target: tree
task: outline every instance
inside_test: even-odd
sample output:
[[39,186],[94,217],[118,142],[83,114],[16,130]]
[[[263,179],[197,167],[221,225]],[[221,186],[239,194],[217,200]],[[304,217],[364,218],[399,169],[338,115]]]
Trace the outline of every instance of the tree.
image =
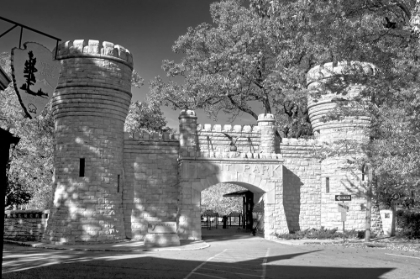
[[[29,203],[29,207],[42,209],[46,208],[51,196],[51,191],[49,186],[51,182],[53,166],[53,121],[51,113],[51,103],[48,104],[42,115],[34,119],[30,119],[25,116],[12,85],[9,85],[7,89],[0,94],[1,101],[0,114],[0,123],[1,127],[20,137],[20,143],[12,150],[7,170],[8,182],[6,193],[6,206],[26,204]],[[11,71],[10,64],[10,55],[3,52],[0,56],[0,64],[10,76]]]
[[223,195],[228,193],[243,190],[247,190],[240,186],[232,184],[225,183],[221,183],[206,189],[202,191],[201,196],[201,213],[207,210],[212,210],[215,212],[219,213],[219,216],[223,215],[227,215],[233,212],[242,212],[242,197],[223,197]]
[[[284,36],[283,27],[293,25],[296,35],[294,40],[301,43],[300,47],[311,64],[321,64],[326,62],[353,61],[369,62],[375,65],[377,70],[375,75],[366,75],[357,70],[357,66],[348,66],[348,74],[338,75],[325,85],[324,90],[310,94],[324,94],[332,91],[347,94],[345,90],[349,84],[358,83],[363,89],[360,96],[356,98],[345,96],[347,100],[337,100],[337,111],[330,115],[330,119],[339,117],[367,115],[371,117],[370,142],[356,147],[365,150],[367,157],[359,158],[349,151],[355,151],[355,143],[348,140],[342,141],[342,145],[354,147],[337,150],[330,150],[330,155],[339,153],[354,156],[353,162],[360,167],[368,162],[372,167],[374,189],[381,201],[390,203],[393,199],[411,203],[419,200],[420,176],[417,166],[420,158],[419,141],[419,116],[420,102],[418,85],[420,74],[419,60],[420,59],[418,29],[420,1],[354,0],[348,1],[332,0],[330,1],[287,1],[289,2],[271,1],[272,5],[263,11],[269,25],[273,26],[272,38]],[[297,44],[286,41],[283,48],[286,52]],[[295,16],[283,17],[285,9],[294,10]],[[297,64],[290,64],[290,68],[282,68],[292,72],[298,72]]]
[[165,127],[167,123],[163,115],[163,113],[158,106],[152,105],[146,102],[142,103],[138,101],[130,103],[129,112],[126,119],[124,128],[125,132],[128,132],[133,135],[142,131],[152,132],[150,131],[160,132]]
[[[203,23],[194,28],[189,28],[185,35],[179,37],[173,47],[173,52],[185,54],[180,63],[165,60],[162,67],[170,79],[167,83],[160,77],[155,78],[151,83],[150,97],[153,102],[170,106],[175,109],[191,109],[202,108],[215,118],[220,111],[228,113],[234,118],[241,113],[246,113],[252,116],[257,120],[258,116],[252,102],[260,103],[265,113],[275,113],[285,136],[297,137],[310,135],[312,131],[307,114],[304,75],[296,76],[290,74],[286,77],[282,75],[282,68],[287,64],[304,64],[298,54],[299,50],[289,53],[283,52],[282,43],[273,39],[271,26],[267,24],[270,19],[259,14],[252,8],[248,8],[242,5],[241,1],[227,0],[211,4],[210,11],[214,25]],[[287,36],[293,37],[293,30],[286,29]],[[172,78],[183,78],[183,83],[177,83]],[[309,70],[310,66],[307,62],[304,69]],[[284,79],[292,76],[293,82]],[[283,61],[279,64],[279,57],[283,57]]]

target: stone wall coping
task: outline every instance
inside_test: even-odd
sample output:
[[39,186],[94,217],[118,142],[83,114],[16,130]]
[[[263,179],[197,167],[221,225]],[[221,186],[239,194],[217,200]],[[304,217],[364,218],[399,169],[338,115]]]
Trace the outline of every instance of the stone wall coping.
[[217,152],[212,151],[208,152],[198,152],[194,155],[198,155],[196,156],[190,156],[195,154],[191,154],[188,156],[184,156],[193,158],[195,157],[200,158],[208,158],[239,159],[249,160],[250,159],[281,159],[282,155],[281,154],[271,153],[257,153],[235,152]]
[[50,214],[50,210],[5,210],[5,218],[23,218],[27,219],[31,218],[36,219],[48,218],[49,214]]
[[[131,69],[133,69],[133,58],[131,53],[127,49],[120,45],[105,41],[100,42],[99,40],[85,40],[81,39],[77,40],[68,41],[58,44],[57,59],[58,60],[73,58],[100,58],[104,59],[113,60],[123,63]],[[55,53],[55,50],[52,52]]]
[[153,132],[149,133],[145,131],[141,131],[143,132],[137,133],[124,132],[124,139],[127,140],[132,140],[153,141],[179,141],[179,134],[174,134],[166,132],[160,133],[155,133]]
[[228,132],[247,133],[260,133],[260,127],[256,125],[242,125],[222,124],[198,124],[197,129],[197,131],[201,131],[206,132],[206,131],[213,132]]
[[288,145],[305,146],[309,146],[320,145],[321,143],[316,139],[305,139],[287,138],[282,138],[281,145]]
[[220,162],[226,162],[240,164],[246,164],[253,163],[257,164],[266,163],[270,163],[274,164],[283,163],[284,159],[283,158],[273,159],[253,159],[233,158],[209,158],[197,157],[199,158],[191,157],[182,157],[181,156],[180,161],[184,161],[205,162],[211,162],[215,163]]

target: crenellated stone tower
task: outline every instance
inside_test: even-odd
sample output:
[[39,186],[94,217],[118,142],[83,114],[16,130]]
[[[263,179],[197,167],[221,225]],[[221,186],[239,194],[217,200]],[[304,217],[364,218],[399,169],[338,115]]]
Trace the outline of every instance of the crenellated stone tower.
[[[312,91],[308,98],[309,115],[315,136],[321,146],[331,151],[346,148],[345,152],[332,153],[321,161],[322,184],[321,189],[321,225],[330,228],[337,227],[342,228],[340,213],[337,208],[338,203],[335,199],[335,195],[346,194],[352,194],[352,202],[344,202],[350,208],[347,214],[346,227],[359,230],[364,230],[365,204],[366,200],[364,193],[361,171],[350,158],[365,156],[359,145],[369,140],[370,117],[363,113],[363,108],[354,105],[353,99],[360,96],[363,86],[352,82],[343,88],[339,86],[335,87],[327,83],[336,83],[341,81],[332,79],[342,76],[351,75],[356,71],[360,74],[371,75],[375,74],[375,68],[372,64],[361,62],[341,62],[334,66],[332,62],[312,68],[307,75],[308,89]],[[348,116],[343,115],[339,112],[339,119],[328,118],[337,107],[337,101],[345,102],[347,106],[354,113]],[[339,92],[329,89],[331,88],[340,88]]]
[[43,241],[62,244],[113,242],[125,239],[122,196],[124,175],[123,166],[124,124],[131,98],[131,78],[133,66],[133,61],[131,53],[121,46],[108,42],[101,42],[94,40],[75,40],[59,44],[57,58],[61,63],[62,69],[57,88],[53,97],[53,113],[55,122],[54,191],[54,200],[48,225]]

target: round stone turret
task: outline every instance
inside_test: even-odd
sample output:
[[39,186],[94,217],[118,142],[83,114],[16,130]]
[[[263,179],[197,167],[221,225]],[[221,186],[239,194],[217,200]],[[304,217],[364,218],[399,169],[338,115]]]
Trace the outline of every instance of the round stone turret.
[[[321,161],[321,176],[322,180],[321,195],[321,226],[328,228],[342,228],[342,213],[337,210],[337,202],[334,196],[343,194],[352,195],[352,201],[345,202],[343,209],[348,208],[346,215],[346,229],[364,230],[364,223],[359,220],[364,220],[366,215],[365,206],[366,199],[360,195],[363,183],[361,172],[358,166],[353,163],[355,157],[365,157],[362,148],[357,145],[368,140],[370,118],[357,106],[348,106],[347,108],[355,112],[354,116],[346,116],[342,115],[336,120],[322,119],[332,113],[337,106],[336,101],[344,101],[351,105],[355,97],[359,96],[363,86],[355,83],[349,83],[344,88],[339,84],[332,84],[336,87],[328,83],[341,82],[343,75],[361,74],[370,75],[375,74],[375,68],[372,64],[361,62],[341,62],[335,67],[330,63],[315,67],[308,72],[307,76],[308,88],[311,92],[308,98],[309,115],[315,135],[321,143],[325,143],[322,148],[347,151],[338,154],[334,153]],[[339,93],[329,88],[340,88]]]
[[258,117],[258,125],[260,129],[260,135],[261,139],[260,146],[260,152],[265,153],[276,153],[276,148],[275,127],[275,119],[273,114],[269,114],[268,113],[264,114],[260,114]]
[[328,116],[337,106],[336,101],[348,100],[350,101],[355,97],[359,96],[363,86],[356,84],[351,84],[339,93],[331,91],[326,84],[332,80],[332,78],[341,75],[351,75],[352,71],[357,71],[373,75],[377,69],[372,64],[363,62],[341,62],[334,66],[332,62],[312,68],[307,75],[307,79],[308,89],[313,92],[308,97],[308,112],[315,136],[321,141],[330,142],[345,139],[349,139],[362,140],[365,136],[366,129],[370,124],[370,120],[368,116],[358,115],[360,116],[347,116],[340,120],[335,120],[323,121],[323,118]]
[[121,46],[108,42],[101,42],[94,40],[73,40],[58,45],[57,59],[61,62],[62,68],[57,88],[53,97],[53,114],[55,122],[54,187],[54,200],[51,214],[43,241],[51,243],[66,243],[71,244],[83,242],[94,243],[119,241],[125,239],[122,199],[123,179],[123,129],[131,98],[131,78],[133,66],[133,61],[131,53]]

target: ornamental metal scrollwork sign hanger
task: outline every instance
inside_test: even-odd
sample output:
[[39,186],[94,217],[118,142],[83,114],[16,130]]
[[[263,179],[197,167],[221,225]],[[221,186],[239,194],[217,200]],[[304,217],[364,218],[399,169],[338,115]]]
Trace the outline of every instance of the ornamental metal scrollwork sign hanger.
[[45,47],[37,43],[30,42],[24,44],[24,49],[12,48],[12,74],[15,90],[19,97],[19,100],[25,112],[30,118],[34,118],[40,114],[52,95],[58,83],[58,76],[60,65],[58,61],[54,61],[51,51]]
[[[58,83],[58,77],[60,70],[60,63],[55,59],[57,52],[59,39],[34,29],[4,18],[0,16],[0,19],[16,25],[0,35],[1,37],[19,25],[21,28],[19,44],[19,48],[12,48],[12,77],[15,89],[22,107],[26,115],[30,118],[38,117],[41,113],[51,97]],[[56,39],[56,51],[54,55],[49,49],[38,43],[34,42],[25,42],[21,49],[22,35],[24,28],[51,38]]]

